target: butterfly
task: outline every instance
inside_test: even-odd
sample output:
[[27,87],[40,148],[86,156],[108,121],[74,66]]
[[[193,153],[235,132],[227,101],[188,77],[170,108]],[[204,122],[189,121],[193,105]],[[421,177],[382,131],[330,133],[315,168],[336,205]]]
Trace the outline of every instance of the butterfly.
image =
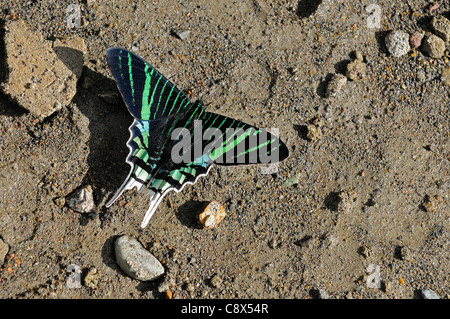
[[227,166],[245,164],[269,164],[278,162],[288,157],[289,152],[285,144],[276,136],[264,129],[260,129],[232,118],[206,111],[202,101],[191,102],[186,95],[142,58],[132,52],[122,48],[110,48],[107,52],[108,65],[126,105],[134,119],[129,129],[130,137],[127,143],[129,151],[126,161],[131,167],[129,174],[123,183],[106,205],[109,208],[123,192],[135,188],[141,190],[144,185],[150,193],[150,202],[140,227],[145,228],[161,201],[169,191],[180,192],[185,185],[195,183],[199,177],[207,175],[213,164]]

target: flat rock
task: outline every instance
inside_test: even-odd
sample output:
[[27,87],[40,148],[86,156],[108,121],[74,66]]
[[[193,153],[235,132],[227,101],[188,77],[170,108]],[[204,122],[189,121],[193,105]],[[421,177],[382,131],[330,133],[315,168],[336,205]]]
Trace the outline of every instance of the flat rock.
[[122,271],[132,278],[142,281],[148,281],[157,279],[164,274],[164,268],[161,263],[136,240],[124,235],[118,238],[115,242],[115,252],[116,262]]
[[32,32],[22,20],[15,20],[5,22],[5,34],[4,38],[5,48],[4,67],[5,71],[4,80],[0,85],[3,92],[15,103],[41,118],[45,118],[61,108],[68,105],[76,93],[76,84],[83,67],[83,53],[86,48],[82,38],[76,38],[64,41],[58,40],[54,42],[43,39],[42,35],[37,32]]

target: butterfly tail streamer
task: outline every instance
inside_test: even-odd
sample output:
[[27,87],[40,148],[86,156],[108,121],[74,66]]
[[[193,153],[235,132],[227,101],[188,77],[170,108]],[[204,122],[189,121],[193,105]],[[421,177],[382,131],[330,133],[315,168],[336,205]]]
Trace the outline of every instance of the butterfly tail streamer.
[[148,224],[151,218],[155,212],[161,201],[164,197],[167,192],[163,193],[163,194],[149,190],[149,191],[154,194],[152,195],[148,209],[145,214],[145,215],[141,224],[141,228],[145,228]]
[[109,208],[125,190],[130,190],[134,188],[135,186],[139,190],[142,188],[143,184],[132,177],[130,172],[130,175],[116,192],[112,198],[107,202],[105,206]]

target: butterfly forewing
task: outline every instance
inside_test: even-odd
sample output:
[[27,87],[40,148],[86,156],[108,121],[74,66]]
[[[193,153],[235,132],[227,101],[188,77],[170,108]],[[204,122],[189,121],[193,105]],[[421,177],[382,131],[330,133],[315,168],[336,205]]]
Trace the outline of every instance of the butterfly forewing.
[[124,100],[130,112],[136,119],[145,121],[156,119],[180,112],[187,107],[190,102],[189,99],[168,80],[142,58],[127,50],[119,48],[112,48],[107,51],[108,64]]

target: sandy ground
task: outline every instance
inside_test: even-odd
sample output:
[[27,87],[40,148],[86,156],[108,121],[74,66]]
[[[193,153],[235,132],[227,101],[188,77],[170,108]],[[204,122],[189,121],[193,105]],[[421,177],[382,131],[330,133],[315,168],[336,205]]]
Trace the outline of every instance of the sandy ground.
[[[85,64],[75,97],[67,107],[42,120],[0,95],[0,237],[8,249],[4,261],[0,260],[0,298],[165,298],[168,289],[175,298],[422,298],[421,289],[431,289],[442,298],[450,297],[449,215],[450,155],[449,89],[441,78],[442,69],[449,66],[449,42],[444,57],[431,59],[419,49],[397,59],[389,54],[383,40],[390,30],[431,34],[430,17],[441,15],[449,18],[450,4],[443,0],[436,9],[428,1],[282,0],[154,1],[104,0],[72,1],[81,8],[81,27],[67,29],[66,1],[1,1],[0,6],[1,20],[24,19],[32,30],[41,32],[46,40],[82,36],[86,45]],[[208,175],[179,193],[171,193],[163,201],[146,229],[139,227],[149,199],[142,193],[128,191],[108,210],[104,205],[128,174],[126,140],[132,119],[121,100],[108,102],[98,94],[118,90],[106,66],[106,49],[116,46],[133,49],[194,99],[203,99],[209,111],[230,116],[259,127],[276,128],[290,149],[290,157],[281,163],[276,174],[263,174],[258,166],[228,168],[215,166]],[[153,282],[139,282],[123,274],[114,262],[113,241],[122,233],[137,239],[165,265],[165,276]],[[356,50],[362,53],[367,70],[363,81],[349,81],[335,97],[324,97],[332,73],[344,73]],[[83,215],[57,203],[82,185],[92,185],[96,206],[95,212]],[[229,213],[216,229],[201,229],[195,220],[204,203],[217,199]],[[374,2],[381,8],[379,28],[369,27],[366,7]],[[67,284],[73,269],[80,271],[80,289]],[[313,140],[308,138],[307,126],[313,122],[322,134]],[[283,184],[297,173],[298,183],[289,187]],[[187,30],[191,32],[182,40],[175,33]],[[97,277],[86,276],[95,267]]]

